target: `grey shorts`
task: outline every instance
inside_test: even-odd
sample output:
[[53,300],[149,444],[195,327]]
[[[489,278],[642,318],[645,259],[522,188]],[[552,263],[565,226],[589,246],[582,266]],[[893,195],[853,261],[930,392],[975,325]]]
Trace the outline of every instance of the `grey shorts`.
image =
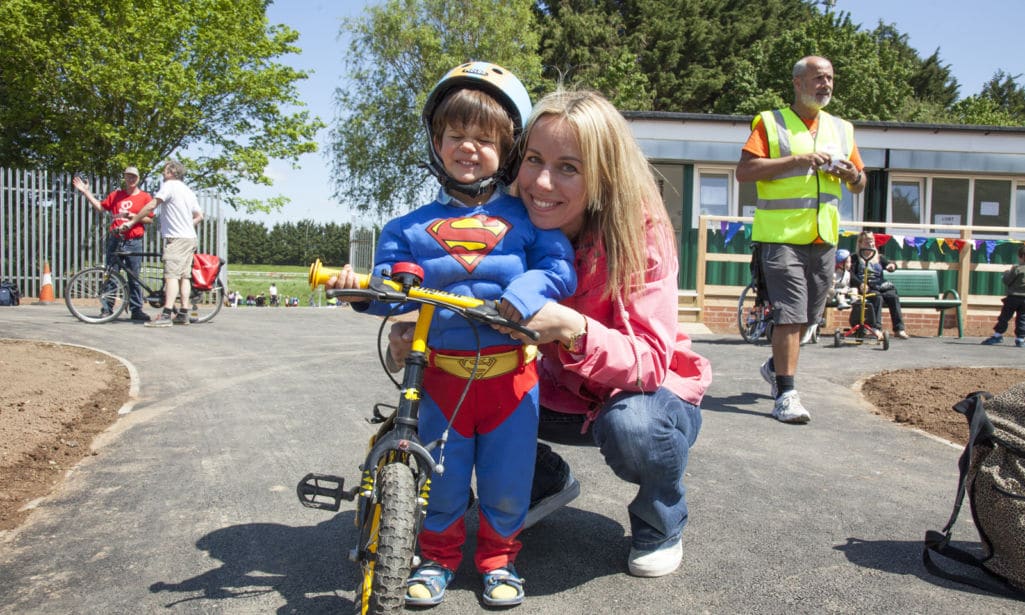
[[197,244],[197,240],[193,238],[166,238],[163,251],[164,273],[164,279],[185,279],[191,277],[193,257]]
[[833,286],[833,273],[835,266],[835,246],[826,243],[803,245],[775,244],[761,244],[761,253],[763,273],[769,299],[772,305],[775,325],[816,323],[823,312],[828,295]]

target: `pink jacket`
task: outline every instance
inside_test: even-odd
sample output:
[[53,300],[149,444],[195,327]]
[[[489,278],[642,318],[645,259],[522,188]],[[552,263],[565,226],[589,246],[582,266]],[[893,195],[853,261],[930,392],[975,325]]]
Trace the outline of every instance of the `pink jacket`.
[[550,410],[567,413],[588,413],[590,421],[606,400],[620,391],[653,391],[662,385],[687,402],[699,405],[713,377],[708,360],[692,351],[690,339],[678,329],[678,264],[675,258],[663,261],[656,252],[653,232],[649,226],[648,241],[648,267],[643,288],[635,293],[628,304],[602,297],[607,284],[605,252],[601,244],[577,247],[575,256],[578,284],[575,294],[561,303],[578,311],[587,318],[587,334],[582,356],[571,355],[556,342],[542,346],[540,394],[541,404]]

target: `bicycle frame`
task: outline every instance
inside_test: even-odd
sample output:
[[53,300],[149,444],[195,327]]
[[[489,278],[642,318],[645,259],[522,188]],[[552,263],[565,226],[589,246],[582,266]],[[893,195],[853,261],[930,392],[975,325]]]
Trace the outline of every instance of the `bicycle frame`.
[[[142,294],[142,301],[155,308],[161,308],[165,304],[166,282],[162,274],[159,279],[160,285],[148,284],[144,278],[131,270],[129,257],[149,257],[162,258],[162,252],[123,250],[123,240],[118,249],[112,252],[113,259],[102,266],[88,267],[72,275],[66,286],[64,299],[69,311],[81,321],[92,324],[106,323],[116,319],[129,301],[130,283],[138,284]],[[218,279],[211,290],[201,291],[193,288],[189,301],[192,322],[207,322],[217,315],[223,301],[223,285]]]
[[[424,373],[427,363],[427,338],[436,307],[452,310],[475,322],[510,327],[537,339],[537,333],[505,319],[498,313],[495,303],[418,286],[423,275],[414,264],[399,263],[394,267],[391,278],[359,276],[359,290],[329,290],[327,294],[342,299],[362,298],[393,303],[415,302],[419,304],[411,351],[406,357],[398,404],[390,417],[383,417],[376,404],[370,423],[381,423],[377,433],[371,437],[369,450],[363,463],[360,484],[348,490],[344,489],[344,479],[332,475],[309,473],[297,484],[297,496],[305,507],[339,511],[341,501],[358,500],[355,522],[360,531],[359,541],[349,558],[363,566],[363,579],[356,595],[364,614],[373,601],[380,612],[401,608],[404,594],[405,580],[413,563],[413,548],[426,514],[432,475],[444,471],[434,460],[430,452],[445,443],[445,435],[433,442],[423,443],[418,436],[419,411]],[[400,581],[401,594],[396,598],[374,594],[400,591],[395,587],[383,587],[377,578],[378,546],[386,541],[380,518],[388,503],[384,502],[380,477],[388,465],[400,463],[410,469],[415,487],[415,501],[411,509],[413,516],[411,542],[407,545],[400,536],[397,545],[389,545],[388,552],[407,550],[409,557],[398,563],[399,570],[382,570],[381,574],[389,573]],[[330,270],[322,271],[318,260],[310,269],[311,286],[316,287],[331,275]]]

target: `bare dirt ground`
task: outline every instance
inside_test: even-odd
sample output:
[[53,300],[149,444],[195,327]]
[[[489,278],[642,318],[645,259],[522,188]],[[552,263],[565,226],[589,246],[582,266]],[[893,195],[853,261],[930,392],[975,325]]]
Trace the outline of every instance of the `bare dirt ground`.
[[118,410],[129,399],[130,377],[125,365],[110,356],[83,348],[48,343],[0,340],[0,531],[16,527],[27,515],[26,505],[49,492],[83,457],[94,454],[91,448],[92,439],[116,420]]
[[[13,529],[29,514],[26,505],[50,492],[83,457],[96,454],[91,447],[92,439],[117,419],[117,410],[129,399],[130,375],[120,362],[106,355],[81,348],[47,343],[0,340],[0,513],[0,531]],[[863,382],[861,392],[879,414],[954,442],[964,443],[967,436],[966,419],[949,408],[973,390],[986,390],[996,394],[1025,379],[1025,371],[1002,368],[950,368],[885,371]]]

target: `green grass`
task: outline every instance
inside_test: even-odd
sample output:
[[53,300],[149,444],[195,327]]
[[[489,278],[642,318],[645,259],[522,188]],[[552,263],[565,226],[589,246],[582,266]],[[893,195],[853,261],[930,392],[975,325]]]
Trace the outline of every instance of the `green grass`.
[[255,265],[238,265],[228,264],[228,283],[226,291],[237,290],[244,297],[251,294],[255,296],[262,292],[269,300],[269,287],[272,282],[277,286],[279,298],[298,297],[301,307],[308,306],[309,296],[313,295],[315,303],[324,304],[323,287],[313,292],[307,283],[309,266]]

